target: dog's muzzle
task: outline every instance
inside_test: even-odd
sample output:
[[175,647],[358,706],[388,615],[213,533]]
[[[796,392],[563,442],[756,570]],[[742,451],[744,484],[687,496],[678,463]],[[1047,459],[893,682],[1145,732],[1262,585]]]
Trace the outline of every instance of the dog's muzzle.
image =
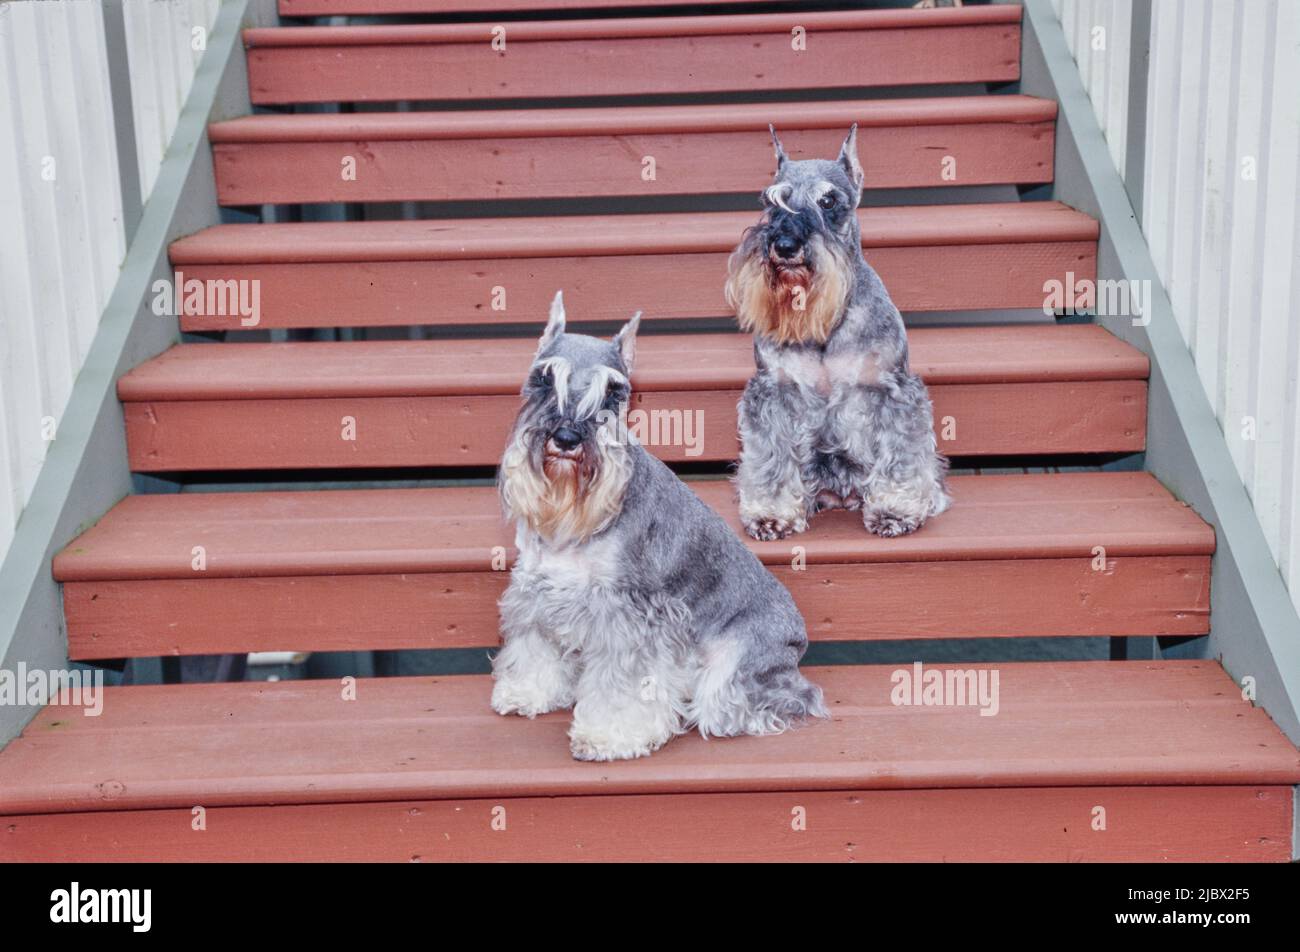
[[793,237],[783,235],[776,238],[771,245],[771,253],[774,259],[780,262],[796,262],[802,259],[803,244]]
[[774,252],[769,254],[767,263],[769,276],[773,284],[785,287],[807,286],[812,279],[812,267],[802,247],[794,257],[789,259],[779,258]]
[[767,257],[769,270],[776,278],[786,280],[795,278],[804,279],[811,269],[807,254],[807,245],[793,237],[779,236],[769,244]]
[[546,455],[549,459],[578,461],[582,459],[584,453],[582,436],[574,429],[562,426],[552,433],[545,446]]

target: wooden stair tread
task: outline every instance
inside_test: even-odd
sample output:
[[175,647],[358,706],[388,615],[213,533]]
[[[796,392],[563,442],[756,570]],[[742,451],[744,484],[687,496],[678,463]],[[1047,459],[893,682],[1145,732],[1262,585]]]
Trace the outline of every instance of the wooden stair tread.
[[[799,89],[804,90],[951,83],[1013,82],[1020,77],[1020,8],[1007,5],[946,11],[936,18],[927,11],[843,11],[672,16],[446,24],[280,27],[245,29],[250,92],[254,104],[423,100],[471,100]],[[796,27],[804,29],[808,51],[793,50],[790,36]],[[504,30],[505,50],[489,46]]]
[[[137,472],[315,468],[362,468],[496,465],[517,408],[519,387],[536,347],[533,338],[422,341],[210,343],[178,345],[120,378],[117,391],[124,402],[131,464]],[[1145,445],[1147,358],[1096,325],[1039,326],[922,328],[911,333],[912,364],[930,384],[940,447],[955,457],[1140,451]],[[736,404],[754,366],[749,336],[725,334],[642,335],[634,381],[633,414],[671,429],[639,431],[649,450],[664,460],[730,461],[738,455]],[[343,414],[361,422],[356,440],[338,439]],[[950,432],[942,423],[947,418],[961,423]],[[690,413],[691,432],[681,429]]]
[[[282,16],[322,16],[345,15],[482,13],[486,10],[484,0],[279,0],[279,11]],[[491,4],[492,11],[549,11],[583,9],[605,9],[688,6],[698,6],[698,0],[568,0],[497,0]],[[725,9],[729,4],[760,5],[785,1],[781,0],[715,0],[707,6]]]
[[[533,338],[402,341],[235,343],[181,344],[133,369],[118,381],[118,395],[124,402],[370,396],[401,396],[518,394],[537,345]],[[1033,325],[913,329],[909,334],[912,367],[931,385],[1053,381],[1132,380],[1147,378],[1149,362],[1142,353],[1096,325]],[[753,345],[749,335],[723,333],[642,335],[632,381],[637,391],[741,389],[753,372]]]
[[209,138],[214,145],[241,143],[414,140],[534,137],[744,131],[767,132],[769,123],[784,128],[843,130],[856,121],[861,128],[939,124],[952,125],[982,123],[1040,123],[1055,120],[1058,105],[1052,100],[1017,94],[996,96],[928,97],[902,99],[783,103],[740,103],[663,106],[637,106],[337,114],[251,115],[215,122],[209,125]]
[[[512,532],[504,523],[494,489],[482,486],[427,489],[141,495],[127,497],[54,559],[54,575],[60,581],[167,579],[486,571],[495,546],[512,552]],[[955,506],[919,532],[897,539],[881,539],[865,532],[857,513],[827,512],[797,539],[748,544],[767,564],[788,564],[792,545],[804,546],[808,564],[1010,559],[1093,558],[1095,546],[1104,546],[1108,556],[1205,555],[1214,551],[1214,531],[1146,473],[1081,473],[1022,476],[957,477],[951,480]],[[692,487],[740,533],[731,486],[723,481],[698,482]],[[190,566],[196,544],[205,547],[207,569],[198,573]]]
[[[646,36],[662,37],[712,35],[748,32],[773,32],[787,34],[797,24],[809,30],[935,28],[960,24],[1021,23],[1021,8],[1013,3],[927,11],[908,9],[824,11],[820,12],[738,14],[607,18],[580,20],[521,21],[504,24],[510,43],[566,38],[582,39]],[[261,27],[244,29],[243,36],[247,48],[287,46],[346,45],[491,41],[493,23]],[[558,4],[531,3],[537,9],[556,8]],[[509,2],[493,4],[496,9],[511,9]],[[446,5],[439,1],[435,9],[442,11]],[[347,0],[335,0],[340,6]],[[571,6],[594,6],[575,3]]]
[[[751,212],[698,212],[686,214],[588,215],[539,217],[217,225],[172,243],[169,252],[173,266],[229,264],[457,260],[462,259],[730,252],[757,217]],[[876,207],[859,210],[863,248],[937,245],[1096,241],[1100,231],[1096,220],[1060,202],[1038,202]]]
[[850,124],[857,122],[866,189],[1051,182],[1053,175],[1056,102],[1021,95],[812,102],[481,110],[420,112],[253,115],[210,124],[219,202],[226,205],[336,201],[466,200],[756,193],[770,182],[773,168],[768,123],[779,128],[788,154],[795,158],[835,156]]
[[47,707],[0,756],[0,814],[208,806],[615,794],[1174,784],[1290,784],[1300,781],[1298,753],[1261,709],[1252,707],[1218,665],[1207,661],[999,664],[999,713],[981,717],[977,707],[904,707],[891,704],[893,665],[808,669],[824,690],[834,717],[776,737],[703,740],[683,735],[649,759],[613,764],[579,764],[568,756],[566,712],[530,720],[498,717],[488,707],[489,677],[362,679],[351,702],[343,700],[337,682],[325,681],[107,688],[101,717],[87,718],[74,708]]
[[[258,282],[260,327],[387,326],[418,324],[492,324],[507,320],[541,321],[556,288],[564,288],[571,312],[591,320],[623,320],[632,306],[642,309],[650,320],[728,315],[722,287],[728,256],[757,215],[747,212],[707,212],[695,214],[592,215],[446,220],[219,225],[178,240],[170,248],[172,263],[189,286],[251,287],[224,282]],[[865,252],[903,312],[1044,307],[1045,289],[1059,283],[1063,307],[1072,284],[1075,302],[1096,275],[1097,222],[1059,202],[1011,203],[868,208],[858,212]],[[233,308],[205,305],[180,307],[183,330],[227,330],[243,324]]]

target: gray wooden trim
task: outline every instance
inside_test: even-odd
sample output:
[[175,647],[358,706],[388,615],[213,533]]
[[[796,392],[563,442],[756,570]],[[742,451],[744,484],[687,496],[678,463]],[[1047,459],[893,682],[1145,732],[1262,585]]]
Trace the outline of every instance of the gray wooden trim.
[[1025,0],[1021,89],[1026,94],[1054,98],[1059,102],[1053,197],[1100,219],[1102,227],[1098,253],[1098,278],[1140,280],[1149,291],[1146,312],[1147,326],[1136,326],[1128,316],[1100,316],[1096,321],[1149,356],[1152,364],[1145,467],[1214,527],[1218,538],[1211,583],[1211,636],[1203,642],[1205,656],[1219,658],[1233,678],[1254,677],[1258,701],[1293,742],[1300,742],[1300,622],[1266,542],[1176,322],[1125,187],[1113,165],[1102,134],[1049,0]]
[[[114,388],[120,374],[160,353],[180,338],[176,318],[154,316],[150,307],[154,280],[172,277],[166,249],[173,239],[219,222],[207,123],[250,112],[245,57],[239,34],[250,0],[227,0],[222,5],[148,203],[144,208],[117,281],[33,492],[18,522],[14,539],[0,569],[0,663],[12,671],[21,660],[30,668],[61,669],[68,665],[61,601],[49,568],[53,555],[131,490],[122,413]],[[0,706],[0,744],[13,737],[36,712],[35,707]]]
[[130,245],[138,228],[143,206],[138,153],[134,124],[133,103],[123,9],[123,0],[103,0],[103,17],[109,79],[117,152],[124,227],[126,243]]
[[1126,138],[1125,185],[1134,214],[1140,227],[1142,220],[1144,199],[1146,128],[1151,26],[1152,0],[1132,0],[1129,76]]

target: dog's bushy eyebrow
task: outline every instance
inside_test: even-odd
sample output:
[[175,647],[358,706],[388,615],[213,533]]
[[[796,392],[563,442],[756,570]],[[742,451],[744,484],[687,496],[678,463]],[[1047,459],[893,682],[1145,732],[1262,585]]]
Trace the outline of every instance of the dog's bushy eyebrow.
[[793,209],[787,204],[787,200],[792,192],[793,188],[789,183],[777,183],[765,189],[764,194],[768,201],[773,203],[786,212],[793,212]]
[[557,356],[543,359],[534,364],[533,373],[542,373],[549,370],[552,374],[554,390],[559,408],[563,411],[568,399],[568,385],[571,372],[571,363],[565,358]]
[[586,419],[598,411],[604,401],[610,383],[616,383],[622,386],[628,386],[629,382],[626,376],[614,368],[607,366],[600,366],[594,373],[590,383],[575,411],[575,417],[579,419]]

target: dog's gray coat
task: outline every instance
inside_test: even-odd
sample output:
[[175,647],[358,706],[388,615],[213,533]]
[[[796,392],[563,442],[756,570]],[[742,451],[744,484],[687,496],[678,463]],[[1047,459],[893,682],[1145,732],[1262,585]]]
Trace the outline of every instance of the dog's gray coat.
[[[493,706],[499,713],[532,716],[572,705],[571,749],[579,759],[604,760],[644,756],[692,726],[708,736],[778,732],[803,715],[826,716],[820,692],[796,668],[808,642],[804,623],[789,594],[724,522],[664,465],[618,428],[630,395],[627,380],[635,344],[635,322],[611,342],[564,332],[563,307],[556,307],[537,353],[502,465],[500,485],[508,516],[516,520],[519,555],[500,606],[504,644],[494,660]],[[582,464],[588,467],[579,506],[598,505],[604,521],[579,520],[589,531],[537,531],[530,495],[545,491],[547,453],[562,427],[581,439]]]
[[[742,450],[737,477],[742,522],[754,538],[773,539],[806,529],[808,517],[823,508],[862,509],[866,529],[887,537],[911,532],[950,505],[945,485],[947,462],[937,451],[930,398],[923,382],[911,371],[904,323],[879,276],[863,257],[857,211],[863,175],[856,155],[856,127],[850,133],[837,160],[789,160],[773,130],[778,165],[774,182],[764,193],[765,208],[758,224],[747,232],[733,256],[728,291],[743,326],[754,327],[756,372],[746,387],[739,408]],[[801,310],[792,307],[792,294],[812,295]],[[784,259],[777,249],[779,241],[798,252]]]

